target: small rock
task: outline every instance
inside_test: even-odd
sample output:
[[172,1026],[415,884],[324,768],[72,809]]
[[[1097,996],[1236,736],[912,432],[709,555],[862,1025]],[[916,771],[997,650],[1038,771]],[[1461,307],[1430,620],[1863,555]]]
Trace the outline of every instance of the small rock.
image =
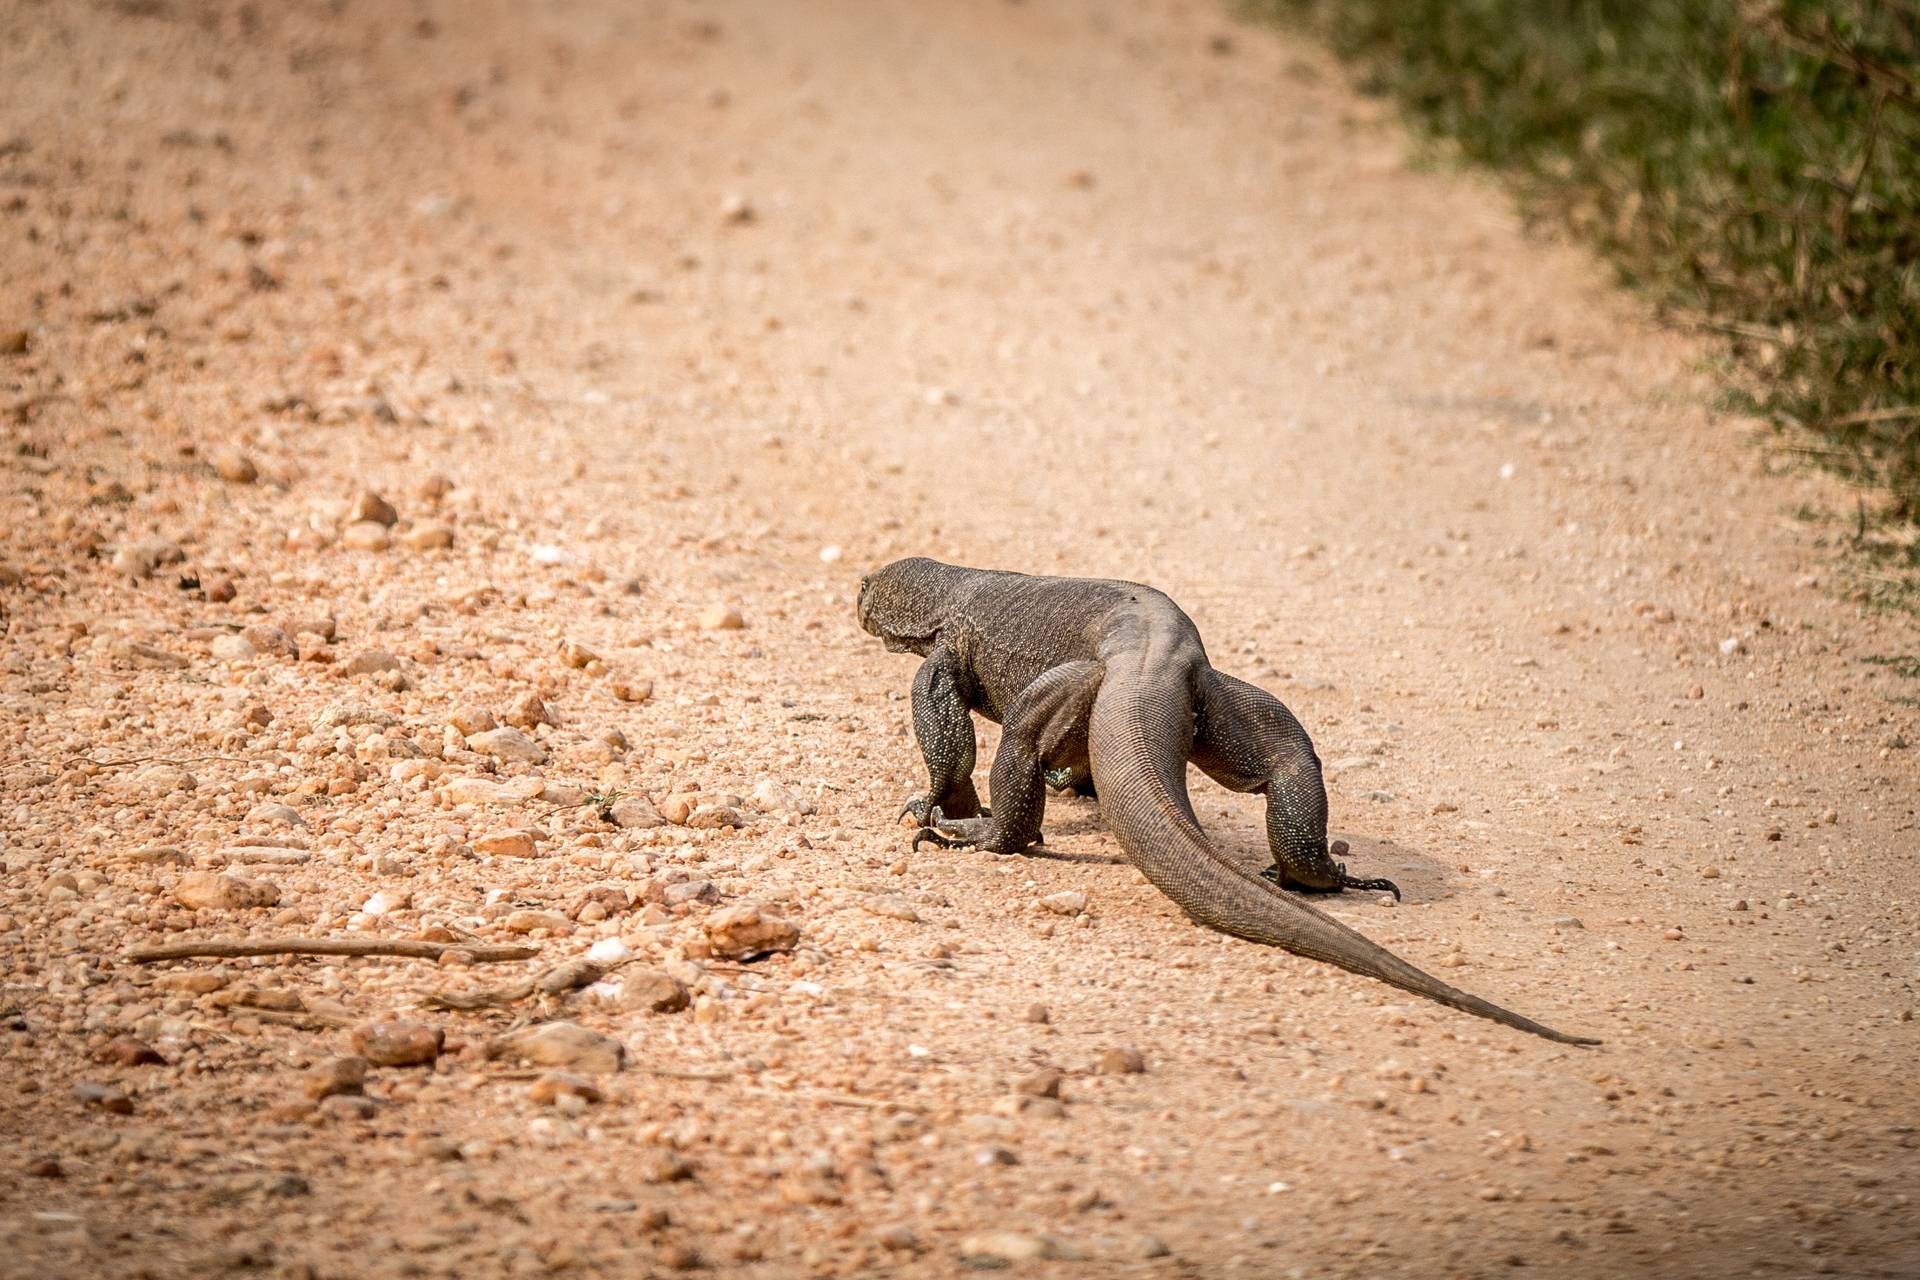
[[213,603],[225,603],[233,601],[237,594],[236,585],[231,577],[224,575],[218,575],[205,580],[203,588],[206,600]]
[[894,1252],[917,1252],[921,1247],[919,1239],[912,1229],[903,1224],[894,1224],[878,1231],[875,1235],[875,1240],[882,1248]]
[[392,526],[399,519],[397,510],[382,497],[373,491],[368,490],[360,492],[352,503],[348,516],[350,522],[376,523],[384,527]]
[[536,838],[530,831],[522,829],[508,829],[488,833],[473,840],[472,847],[476,853],[494,856],[517,857],[530,857],[536,853]]
[[1163,1240],[1153,1234],[1140,1237],[1134,1244],[1134,1255],[1143,1259],[1156,1259],[1171,1256],[1171,1249]]
[[622,1043],[572,1022],[558,1021],[533,1026],[508,1034],[495,1041],[490,1049],[490,1056],[505,1056],[536,1065],[566,1068],[591,1074],[611,1074],[620,1070],[627,1050]]
[[622,796],[604,811],[607,818],[621,828],[631,830],[656,828],[666,824],[666,820],[658,809],[644,796]]
[[508,914],[500,923],[506,931],[516,934],[526,934],[538,929],[544,929],[555,935],[571,934],[572,925],[565,916],[552,912],[533,910],[518,910]]
[[388,528],[385,524],[373,521],[360,521],[349,525],[342,531],[340,541],[343,546],[353,549],[371,551],[384,551],[391,545],[391,536]]
[[242,910],[270,907],[278,904],[280,896],[278,888],[269,882],[253,880],[230,874],[203,872],[184,876],[174,889],[174,899],[182,905],[193,909],[216,910]]
[[301,1087],[306,1096],[315,1101],[338,1095],[362,1094],[367,1072],[370,1064],[367,1058],[355,1055],[342,1055],[330,1058],[310,1068],[301,1077]]
[[499,726],[491,712],[482,707],[472,706],[456,708],[449,718],[448,723],[465,738],[491,731]]
[[594,663],[603,661],[600,655],[590,648],[574,640],[564,640],[560,646],[559,654],[564,665],[574,669],[583,669]]
[[237,449],[225,448],[215,453],[212,463],[214,471],[221,479],[238,484],[252,484],[259,478],[259,471],[251,457]]
[[1003,1231],[979,1234],[967,1237],[961,1242],[960,1251],[963,1259],[975,1265],[1002,1266],[1017,1263],[1054,1259],[1066,1256],[1055,1237]]
[[363,1095],[349,1094],[338,1094],[320,1101],[319,1108],[322,1114],[343,1119],[371,1120],[377,1113],[380,1105],[373,1099]]
[[416,487],[415,492],[423,499],[430,502],[438,502],[452,492],[455,486],[453,481],[443,474],[435,472],[424,477]]
[[378,891],[365,900],[361,907],[362,913],[375,917],[381,917],[411,905],[411,894],[391,889]]
[[1719,644],[1719,651],[1724,655],[1730,656],[1746,652],[1746,644],[1738,636],[1731,636],[1722,640]]
[[1051,1022],[1050,1011],[1046,1005],[1037,1003],[1028,1006],[1023,1016],[1026,1022],[1035,1024],[1046,1025]]
[[39,1157],[30,1161],[26,1167],[29,1176],[51,1179],[65,1178],[65,1170],[56,1157]]
[[813,802],[804,798],[782,784],[772,779],[764,779],[754,786],[749,795],[750,802],[763,812],[775,812],[811,815],[817,810]]
[[637,1172],[641,1181],[649,1184],[660,1185],[690,1180],[696,1172],[690,1163],[673,1151],[659,1148],[642,1153],[637,1163]]
[[1013,1090],[1018,1095],[1041,1098],[1058,1098],[1065,1073],[1055,1068],[1043,1068],[1021,1078],[1014,1083]]
[[1146,1064],[1143,1054],[1136,1050],[1123,1048],[1113,1048],[1104,1052],[1096,1065],[1095,1069],[1098,1074],[1107,1075],[1140,1074],[1146,1071]]
[[392,1019],[364,1023],[352,1032],[352,1043],[355,1051],[369,1063],[376,1066],[406,1066],[429,1065],[439,1057],[444,1045],[444,1031],[440,1028],[415,1021]]
[[131,1097],[123,1090],[117,1087],[90,1082],[79,1082],[72,1086],[73,1096],[87,1107],[120,1115],[132,1114],[134,1107]]
[[556,722],[547,704],[537,695],[531,692],[525,692],[515,698],[508,706],[503,718],[507,724],[528,730],[540,725],[552,725]]
[[624,976],[624,992],[627,1000],[637,1007],[658,1013],[670,1013],[682,1011],[689,1006],[690,996],[687,987],[670,975],[658,970],[643,970]]
[[1085,911],[1089,903],[1088,894],[1075,890],[1070,890],[1053,894],[1041,899],[1041,905],[1051,913],[1069,916],[1077,915]]
[[366,650],[357,654],[340,668],[346,675],[351,676],[374,674],[402,669],[403,665],[402,660],[391,653],[381,650]]
[[697,803],[697,797],[681,794],[670,795],[658,805],[658,811],[665,821],[678,825],[684,825],[692,813]]
[[904,899],[893,895],[873,895],[865,899],[862,905],[867,912],[877,916],[911,922],[918,922],[922,918],[916,908]]
[[124,1066],[149,1065],[166,1065],[166,1059],[149,1045],[132,1035],[123,1034],[115,1037],[93,1054],[94,1061],[106,1064]]
[[708,607],[701,615],[700,624],[702,628],[710,630],[739,630],[745,627],[745,620],[740,610],[731,606],[716,605]]
[[765,910],[755,903],[743,902],[716,912],[705,924],[708,941],[715,955],[728,959],[744,959],[774,952],[790,951],[799,942],[800,930],[794,924]]
[[508,762],[541,763],[548,759],[545,750],[518,729],[502,727],[476,734],[467,739],[467,745],[474,751]]
[[601,1089],[583,1076],[567,1071],[556,1071],[543,1074],[529,1088],[529,1096],[535,1103],[552,1104],[563,1096],[577,1097],[588,1103],[597,1103],[603,1100],[604,1095]]
[[522,804],[539,796],[546,789],[544,781],[537,778],[520,778],[504,783],[476,777],[461,777],[450,780],[446,788],[447,797],[455,804],[477,804],[511,806]]
[[447,549],[453,545],[455,538],[453,528],[443,523],[429,521],[414,525],[403,537],[403,542],[410,548],[423,551]]
[[716,804],[703,804],[695,808],[687,817],[685,825],[691,828],[700,829],[743,828],[751,825],[751,818],[743,811],[730,805]]
[[616,698],[623,702],[632,703],[640,703],[648,701],[652,696],[654,689],[654,680],[647,678],[634,678],[632,679],[617,679],[612,682],[611,688]]
[[1551,925],[1556,928],[1571,929],[1584,929],[1583,921],[1579,917],[1571,916],[1564,916],[1551,920]]
[[0,331],[0,355],[16,356],[26,354],[31,348],[31,334],[27,329],[11,328]]

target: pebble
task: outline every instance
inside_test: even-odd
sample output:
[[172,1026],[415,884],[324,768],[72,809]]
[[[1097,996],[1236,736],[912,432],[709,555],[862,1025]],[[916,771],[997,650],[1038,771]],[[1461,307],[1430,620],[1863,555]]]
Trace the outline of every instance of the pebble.
[[1040,1098],[1059,1098],[1061,1085],[1064,1079],[1064,1072],[1056,1068],[1043,1068],[1020,1078],[1014,1083],[1013,1090],[1017,1095]]
[[402,659],[388,652],[376,649],[363,651],[357,654],[342,667],[343,672],[349,676],[374,674],[403,669]]
[[1077,1251],[1072,1250],[1055,1237],[1006,1231],[975,1234],[962,1240],[959,1251],[965,1261],[972,1265],[1001,1266],[1017,1263],[1078,1257]]
[[529,1096],[535,1103],[554,1104],[564,1097],[578,1098],[587,1103],[598,1103],[604,1099],[603,1091],[586,1077],[572,1072],[555,1071],[542,1074],[528,1089]]
[[613,694],[618,700],[628,703],[642,703],[648,701],[654,692],[654,680],[647,678],[634,678],[632,679],[616,679],[611,686]]
[[572,933],[572,924],[566,917],[555,912],[524,909],[509,913],[500,923],[507,932],[525,935],[541,928],[556,936]]
[[874,895],[865,899],[862,904],[866,911],[877,916],[911,922],[919,922],[922,918],[917,909],[904,899],[893,895]]
[[403,543],[415,550],[440,550],[452,547],[455,540],[454,529],[443,523],[430,521],[414,525],[403,537]]
[[519,695],[510,702],[503,716],[506,723],[529,731],[539,725],[553,725],[557,723],[549,707],[536,693],[526,692]]
[[122,1034],[109,1041],[93,1054],[94,1061],[106,1064],[125,1066],[148,1065],[166,1065],[166,1059],[158,1052],[143,1041],[132,1035]]
[[669,1013],[683,1011],[690,1005],[690,992],[684,984],[663,971],[648,969],[625,975],[623,986],[624,998],[633,1005],[657,1013]]
[[238,449],[226,448],[217,451],[212,461],[213,470],[223,480],[237,484],[253,484],[259,477],[258,468],[251,457]]
[[280,895],[278,888],[270,882],[258,881],[226,873],[201,872],[187,875],[174,887],[173,898],[182,905],[194,909],[217,910],[242,910],[270,907],[279,903]]
[[560,646],[559,655],[564,665],[574,669],[584,669],[595,663],[603,663],[602,657],[594,650],[574,640],[564,640]]
[[360,909],[367,916],[381,917],[411,905],[411,895],[403,891],[389,890],[384,889],[374,893],[363,903]]
[[126,576],[141,579],[149,577],[162,565],[177,563],[184,559],[183,554],[175,544],[163,538],[150,538],[122,545],[116,550],[112,563],[116,571]]
[[78,1082],[72,1086],[73,1096],[87,1107],[120,1115],[133,1114],[134,1106],[131,1098],[124,1090],[117,1087],[91,1082]]
[[1074,889],[1053,894],[1041,899],[1041,905],[1050,912],[1065,916],[1072,916],[1084,912],[1088,907],[1089,899],[1086,893]]
[[751,817],[738,807],[721,804],[703,804],[694,808],[684,822],[689,828],[713,830],[725,828],[744,828],[751,825]]
[[367,1058],[355,1055],[343,1055],[330,1058],[311,1067],[301,1077],[301,1087],[306,1096],[315,1101],[342,1094],[358,1094],[362,1092],[370,1063]]
[[702,628],[710,630],[739,630],[745,627],[745,620],[740,610],[732,606],[714,605],[704,610],[700,617],[700,624]]
[[742,959],[774,952],[791,951],[799,941],[801,929],[785,919],[766,911],[756,903],[742,902],[714,913],[706,922],[706,935],[715,955],[729,959]]
[[1156,1259],[1170,1256],[1172,1251],[1162,1239],[1153,1235],[1144,1235],[1135,1242],[1134,1251],[1137,1256],[1143,1259]]
[[811,815],[817,810],[815,805],[786,786],[772,779],[764,779],[753,787],[748,798],[754,806],[764,812],[775,812]]
[[350,522],[379,524],[384,527],[391,526],[399,520],[398,512],[385,498],[370,490],[363,490],[354,499],[347,517]]
[[343,546],[356,550],[385,551],[391,544],[391,536],[387,525],[373,521],[359,521],[349,525],[342,531],[340,539]]
[[621,797],[610,806],[606,812],[608,819],[623,829],[632,830],[656,828],[666,824],[666,819],[645,796],[631,795]]
[[490,832],[474,839],[471,844],[476,853],[493,856],[516,857],[532,857],[537,851],[535,835],[530,830],[514,828]]
[[0,331],[0,355],[25,355],[31,348],[31,334],[27,329],[12,328]]
[[1035,1024],[1044,1025],[1050,1024],[1051,1020],[1050,1010],[1046,1005],[1037,1003],[1028,1006],[1023,1015],[1024,1021]]
[[1551,920],[1551,925],[1556,928],[1573,929],[1584,929],[1583,921],[1579,917],[1571,916],[1564,916]]
[[446,786],[446,796],[455,804],[518,805],[537,798],[546,789],[544,781],[537,778],[519,778],[503,783],[476,777],[459,777],[451,780]]
[[432,1064],[439,1056],[444,1046],[444,1031],[438,1027],[415,1021],[399,1019],[383,1019],[362,1024],[353,1031],[351,1039],[355,1051],[369,1063],[376,1066],[411,1066]]
[[649,1184],[660,1185],[690,1180],[696,1172],[690,1163],[673,1151],[656,1148],[642,1153],[637,1162],[637,1172],[641,1181]]
[[1095,1070],[1099,1075],[1143,1074],[1147,1068],[1143,1054],[1136,1050],[1124,1048],[1112,1048],[1105,1051],[1097,1062]]
[[518,729],[501,727],[467,737],[467,744],[473,751],[507,762],[542,763],[548,758],[545,750]]
[[492,1055],[510,1057],[534,1065],[566,1068],[590,1074],[611,1074],[620,1071],[626,1052],[624,1044],[573,1022],[557,1021],[529,1027],[509,1034],[494,1042]]

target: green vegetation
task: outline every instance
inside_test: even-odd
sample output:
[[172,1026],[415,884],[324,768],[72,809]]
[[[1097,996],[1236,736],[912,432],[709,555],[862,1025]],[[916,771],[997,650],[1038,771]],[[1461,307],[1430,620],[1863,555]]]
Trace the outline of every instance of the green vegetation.
[[[1561,219],[1598,244],[1627,282],[1646,291],[1674,314],[1727,335],[1732,349],[1729,401],[1787,429],[1790,446],[1879,491],[1877,523],[1920,522],[1920,0],[1245,0],[1253,13],[1301,26],[1357,65],[1365,90],[1394,97],[1419,129],[1514,176],[1528,210]],[[1920,567],[1920,545],[1903,538],[1871,549],[1901,569]]]

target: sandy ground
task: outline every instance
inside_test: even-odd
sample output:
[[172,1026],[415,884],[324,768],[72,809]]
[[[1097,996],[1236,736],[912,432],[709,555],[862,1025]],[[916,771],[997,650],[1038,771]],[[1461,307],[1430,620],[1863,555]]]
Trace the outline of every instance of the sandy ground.
[[[1707,351],[1659,330],[1580,253],[1526,236],[1497,191],[1409,164],[1406,140],[1317,53],[1197,3],[402,3],[0,2],[0,949],[0,1274],[11,1276],[792,1275],[951,1275],[982,1264],[1060,1276],[1920,1274],[1915,686],[1879,660],[1914,651],[1912,623],[1846,604],[1794,510],[1847,502],[1708,411]],[[913,669],[853,626],[851,593],[866,568],[914,552],[980,565],[1141,578],[1185,603],[1220,666],[1273,689],[1316,735],[1355,872],[1399,879],[1403,905],[1347,894],[1333,911],[1468,990],[1607,1043],[1587,1052],[1546,1043],[1194,927],[1123,862],[1089,802],[1055,801],[1044,858],[908,849],[892,815],[921,782],[903,700]],[[450,958],[126,960],[140,945],[300,935],[461,943]],[[541,973],[590,951],[627,962],[591,987],[462,1012],[423,1001]],[[595,1031],[559,1086],[499,1038],[555,1018]],[[1259,808],[1195,778],[1198,809],[1233,857],[1262,861]],[[431,1066],[334,1065],[383,1017],[419,1021]],[[718,955],[753,911],[799,930],[793,949],[747,964]],[[537,961],[460,964],[496,942],[537,946]]]

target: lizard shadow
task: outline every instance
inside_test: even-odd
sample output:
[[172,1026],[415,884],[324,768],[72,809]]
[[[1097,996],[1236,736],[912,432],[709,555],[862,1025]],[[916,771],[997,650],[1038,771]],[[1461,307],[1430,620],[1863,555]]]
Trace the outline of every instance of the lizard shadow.
[[[1437,901],[1455,891],[1454,874],[1446,864],[1396,840],[1336,829],[1329,836],[1348,841],[1349,849],[1343,860],[1353,876],[1381,877],[1394,881],[1401,890],[1403,905]],[[1249,815],[1234,809],[1222,815],[1220,804],[1203,805],[1216,797],[1195,795],[1195,802],[1208,836],[1220,854],[1255,874],[1273,864],[1263,828],[1249,825]],[[1049,838],[1096,835],[1108,832],[1096,802],[1082,797],[1051,796],[1047,808],[1046,831]],[[1069,852],[1043,844],[1026,851],[1026,856],[1083,864],[1128,866],[1129,860],[1122,855]],[[1372,905],[1378,896],[1360,890],[1341,894],[1302,894],[1308,902]],[[1214,817],[1206,818],[1209,806]]]

